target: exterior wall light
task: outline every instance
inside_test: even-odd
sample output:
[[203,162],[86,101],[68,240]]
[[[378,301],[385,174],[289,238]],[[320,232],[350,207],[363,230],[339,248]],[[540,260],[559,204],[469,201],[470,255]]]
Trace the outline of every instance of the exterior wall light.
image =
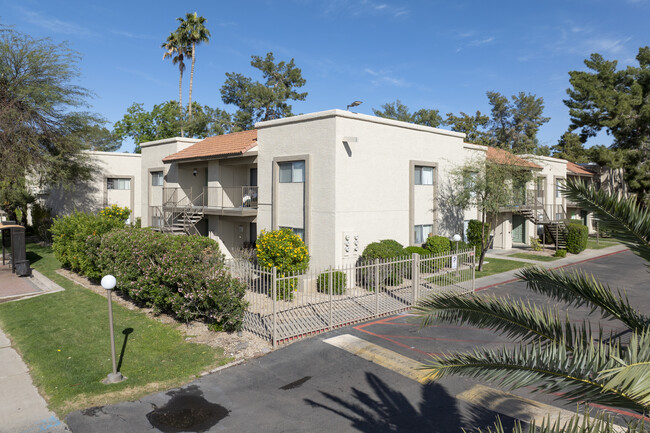
[[357,100],[348,105],[347,106],[346,110],[348,110],[348,112],[351,107],[356,107],[362,104],[364,102]]
[[116,285],[116,278],[111,275],[106,275],[101,280],[101,285],[107,292],[108,306],[109,318],[110,338],[112,361],[112,373],[108,374],[107,378],[103,380],[103,384],[109,384],[121,382],[122,380],[126,379],[121,373],[117,371],[113,324],[112,301],[112,291]]

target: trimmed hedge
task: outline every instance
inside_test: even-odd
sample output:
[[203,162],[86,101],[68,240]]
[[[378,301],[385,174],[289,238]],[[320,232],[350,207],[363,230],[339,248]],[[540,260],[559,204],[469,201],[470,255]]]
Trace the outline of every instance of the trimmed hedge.
[[203,320],[209,324],[210,329],[230,332],[241,329],[243,317],[247,304],[244,300],[245,287],[239,280],[232,278],[225,266],[217,241],[201,236],[177,236],[152,231],[148,229],[125,228],[112,231],[102,237],[96,260],[104,274],[113,274],[117,280],[117,287],[133,299],[153,308],[157,312],[172,312],[182,321]]
[[[404,247],[398,242],[390,239],[386,239],[368,244],[362,253],[361,258],[362,261],[368,263],[373,262],[375,259],[388,260],[406,256],[405,255]],[[379,282],[375,282],[375,276],[374,271],[361,270],[361,277],[366,284],[368,289],[373,289],[377,284],[382,285],[396,285],[401,284],[405,276],[405,271],[401,270],[398,264],[393,266],[383,266],[381,270],[385,271],[379,277]]]
[[410,256],[414,253],[418,254],[421,256],[425,256],[431,253],[430,252],[430,251],[418,246],[409,246],[404,248],[404,252],[409,256]]
[[[290,230],[291,229],[284,229],[269,231],[262,231],[256,242],[256,250],[258,262],[261,266],[270,269],[276,266],[279,278],[285,277],[303,272],[308,268],[309,262],[309,256],[307,248],[301,238]],[[297,277],[278,280],[276,290],[277,299],[284,299],[289,300],[293,299],[294,293],[298,286],[299,279]]]
[[482,252],[482,238],[481,233],[483,229],[486,239],[489,239],[490,231],[490,224],[483,224],[480,220],[473,219],[468,222],[467,235],[467,240],[470,247],[474,247],[477,258],[481,256]]
[[568,250],[562,249],[558,249],[554,254],[553,256],[562,258],[566,257],[567,251]]
[[447,253],[451,251],[451,241],[447,237],[441,236],[430,236],[426,239],[425,248],[433,254],[442,254]]
[[579,222],[570,222],[568,225],[568,230],[566,242],[567,244],[567,251],[573,254],[577,254],[585,250],[587,245],[588,237],[588,227],[583,224]]
[[346,273],[339,271],[334,271],[330,272],[324,272],[319,275],[317,279],[317,291],[323,293],[329,294],[329,283],[331,277],[332,294],[339,295],[344,294],[346,290],[347,280]]
[[108,214],[101,213],[97,215],[79,212],[75,212],[70,215],[55,219],[50,230],[53,240],[52,248],[56,259],[60,261],[63,266],[97,281],[102,275],[102,271],[97,262],[97,257],[96,253],[103,235],[115,229],[123,228],[130,212],[127,210],[116,215],[114,210]]

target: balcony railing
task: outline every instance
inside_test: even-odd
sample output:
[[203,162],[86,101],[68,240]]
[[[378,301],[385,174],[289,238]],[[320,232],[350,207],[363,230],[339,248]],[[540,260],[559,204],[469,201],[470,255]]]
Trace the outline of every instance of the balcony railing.
[[237,186],[235,187],[212,187],[190,188],[163,188],[163,200],[166,205],[174,204],[177,206],[200,206],[209,209],[256,209],[258,202],[258,186]]

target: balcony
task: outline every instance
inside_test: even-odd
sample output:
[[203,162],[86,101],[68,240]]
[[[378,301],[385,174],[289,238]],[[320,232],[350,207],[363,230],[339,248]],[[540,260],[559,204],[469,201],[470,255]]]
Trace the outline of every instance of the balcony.
[[163,189],[163,207],[186,207],[199,209],[207,215],[257,216],[258,194],[258,186],[237,186],[232,187],[172,188],[167,187]]

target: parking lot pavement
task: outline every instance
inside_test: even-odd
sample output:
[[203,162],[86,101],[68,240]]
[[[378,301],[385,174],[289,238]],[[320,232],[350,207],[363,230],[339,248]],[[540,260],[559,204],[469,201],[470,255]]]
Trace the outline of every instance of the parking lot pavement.
[[[494,385],[457,377],[449,377],[436,382],[423,384],[416,366],[427,359],[430,353],[442,353],[511,344],[502,336],[476,328],[442,325],[421,329],[412,315],[402,314],[343,328],[289,345],[268,355],[202,378],[182,388],[151,395],[139,400],[72,413],[65,420],[73,432],[208,431],[328,432],[332,431],[393,432],[453,432],[492,424],[498,415],[509,425],[514,418],[523,419],[542,416],[548,409],[561,415],[574,411],[576,406],[564,404],[551,395],[535,394],[529,388],[506,394]],[[616,287],[626,288],[631,303],[647,313],[650,305],[645,294],[648,276],[644,262],[629,252],[578,264],[565,270],[584,269]],[[479,293],[518,296],[545,301],[527,292],[522,282],[517,281],[492,287]]]

